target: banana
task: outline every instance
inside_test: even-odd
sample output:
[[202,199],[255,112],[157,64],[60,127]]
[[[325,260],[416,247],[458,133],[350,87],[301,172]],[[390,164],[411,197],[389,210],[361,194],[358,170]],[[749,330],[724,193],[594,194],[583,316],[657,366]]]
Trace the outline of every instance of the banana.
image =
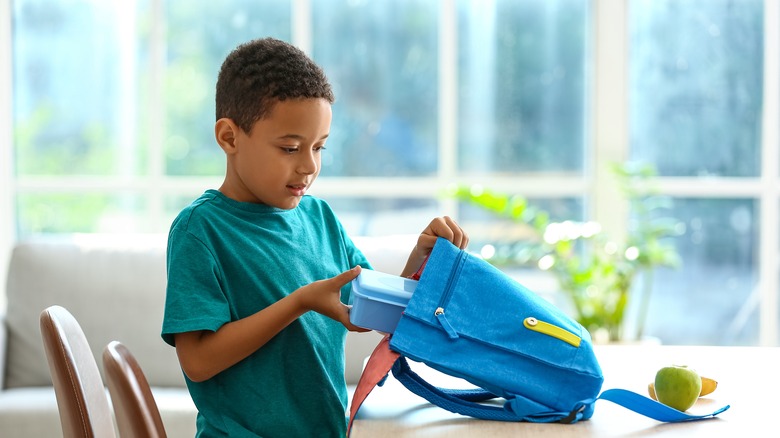
[[[716,380],[706,377],[701,377],[702,387],[699,396],[700,397],[710,394],[716,390],[718,383]],[[657,400],[655,392],[654,383],[648,383],[648,391],[649,395],[653,400]]]
[[705,377],[701,377],[702,385],[701,391],[699,397],[704,396],[714,392],[717,387],[718,382],[713,379]]

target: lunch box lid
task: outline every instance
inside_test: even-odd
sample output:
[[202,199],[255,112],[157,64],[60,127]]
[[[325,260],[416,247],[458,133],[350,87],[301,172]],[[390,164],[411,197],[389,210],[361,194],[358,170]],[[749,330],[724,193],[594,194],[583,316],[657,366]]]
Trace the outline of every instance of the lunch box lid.
[[353,293],[361,297],[390,304],[406,306],[412,295],[417,285],[417,281],[394,275],[371,270],[367,269],[363,269],[353,283]]

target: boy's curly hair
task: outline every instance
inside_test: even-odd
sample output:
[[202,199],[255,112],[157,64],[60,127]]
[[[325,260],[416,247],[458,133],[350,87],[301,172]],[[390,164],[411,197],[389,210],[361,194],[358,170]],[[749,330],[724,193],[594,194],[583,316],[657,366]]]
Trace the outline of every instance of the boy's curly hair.
[[216,84],[216,118],[231,118],[244,132],[249,133],[254,123],[268,115],[276,102],[288,99],[311,98],[322,98],[333,104],[334,96],[330,84],[322,69],[302,51],[289,43],[271,38],[264,38],[250,41],[240,45],[227,56],[221,67]]

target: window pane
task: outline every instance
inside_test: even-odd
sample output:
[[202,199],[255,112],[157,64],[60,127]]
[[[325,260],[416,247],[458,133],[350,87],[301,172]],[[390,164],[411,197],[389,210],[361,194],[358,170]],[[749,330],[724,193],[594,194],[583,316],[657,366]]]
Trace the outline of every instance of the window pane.
[[398,234],[420,234],[434,217],[441,215],[436,199],[382,198],[323,197],[335,211],[350,236],[376,236]]
[[434,174],[437,168],[438,116],[438,14],[438,3],[424,0],[378,1],[327,0],[312,2],[313,58],[322,66],[334,87],[336,101],[333,107],[333,120],[328,145],[328,161],[323,163],[323,176],[417,176]]
[[483,2],[458,1],[459,32],[458,91],[458,139],[460,169],[470,172],[515,174],[519,172],[549,171],[582,172],[586,132],[586,70],[589,39],[588,34],[589,2],[581,0],[542,0],[532,1],[498,0],[489,8]]
[[70,193],[25,193],[17,196],[18,228],[17,235],[21,238],[40,233],[70,233],[74,232],[89,233],[117,233],[146,232],[153,229],[151,224],[145,222],[147,216],[142,213],[147,210],[145,197],[132,194]]
[[632,0],[629,9],[630,48],[630,130],[632,158],[656,164],[660,175],[679,176],[757,176],[759,172],[762,95],[763,43],[763,0]]
[[758,307],[758,240],[759,218],[758,204],[755,200],[733,199],[676,199],[671,215],[686,224],[686,233],[675,239],[675,245],[682,259],[682,265],[677,269],[658,269],[654,275],[651,300],[645,333],[659,338],[666,344],[754,345],[758,343],[759,316]]
[[13,35],[12,40],[14,91],[13,111],[16,170],[18,175],[53,175],[74,174],[133,175],[146,173],[142,142],[138,141],[139,135],[137,79],[138,49],[135,38],[135,21],[143,11],[137,2],[119,2],[18,0],[13,2]]
[[224,172],[224,155],[214,139],[215,105],[214,101],[216,80],[221,65],[228,53],[238,45],[252,39],[269,36],[288,41],[291,36],[291,9],[289,1],[267,0],[236,0],[213,2],[195,2],[168,0],[166,4],[166,59],[164,87],[165,91],[165,144],[167,173],[173,175],[218,175]]

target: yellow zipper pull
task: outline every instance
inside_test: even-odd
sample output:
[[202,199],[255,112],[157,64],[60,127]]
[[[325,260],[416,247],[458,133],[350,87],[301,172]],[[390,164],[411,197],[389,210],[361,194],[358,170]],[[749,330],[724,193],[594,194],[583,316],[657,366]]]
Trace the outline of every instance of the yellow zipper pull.
[[551,324],[537,319],[533,317],[528,317],[522,322],[527,329],[545,334],[571,344],[575,347],[579,347],[581,342],[581,338],[570,332],[557,326]]

